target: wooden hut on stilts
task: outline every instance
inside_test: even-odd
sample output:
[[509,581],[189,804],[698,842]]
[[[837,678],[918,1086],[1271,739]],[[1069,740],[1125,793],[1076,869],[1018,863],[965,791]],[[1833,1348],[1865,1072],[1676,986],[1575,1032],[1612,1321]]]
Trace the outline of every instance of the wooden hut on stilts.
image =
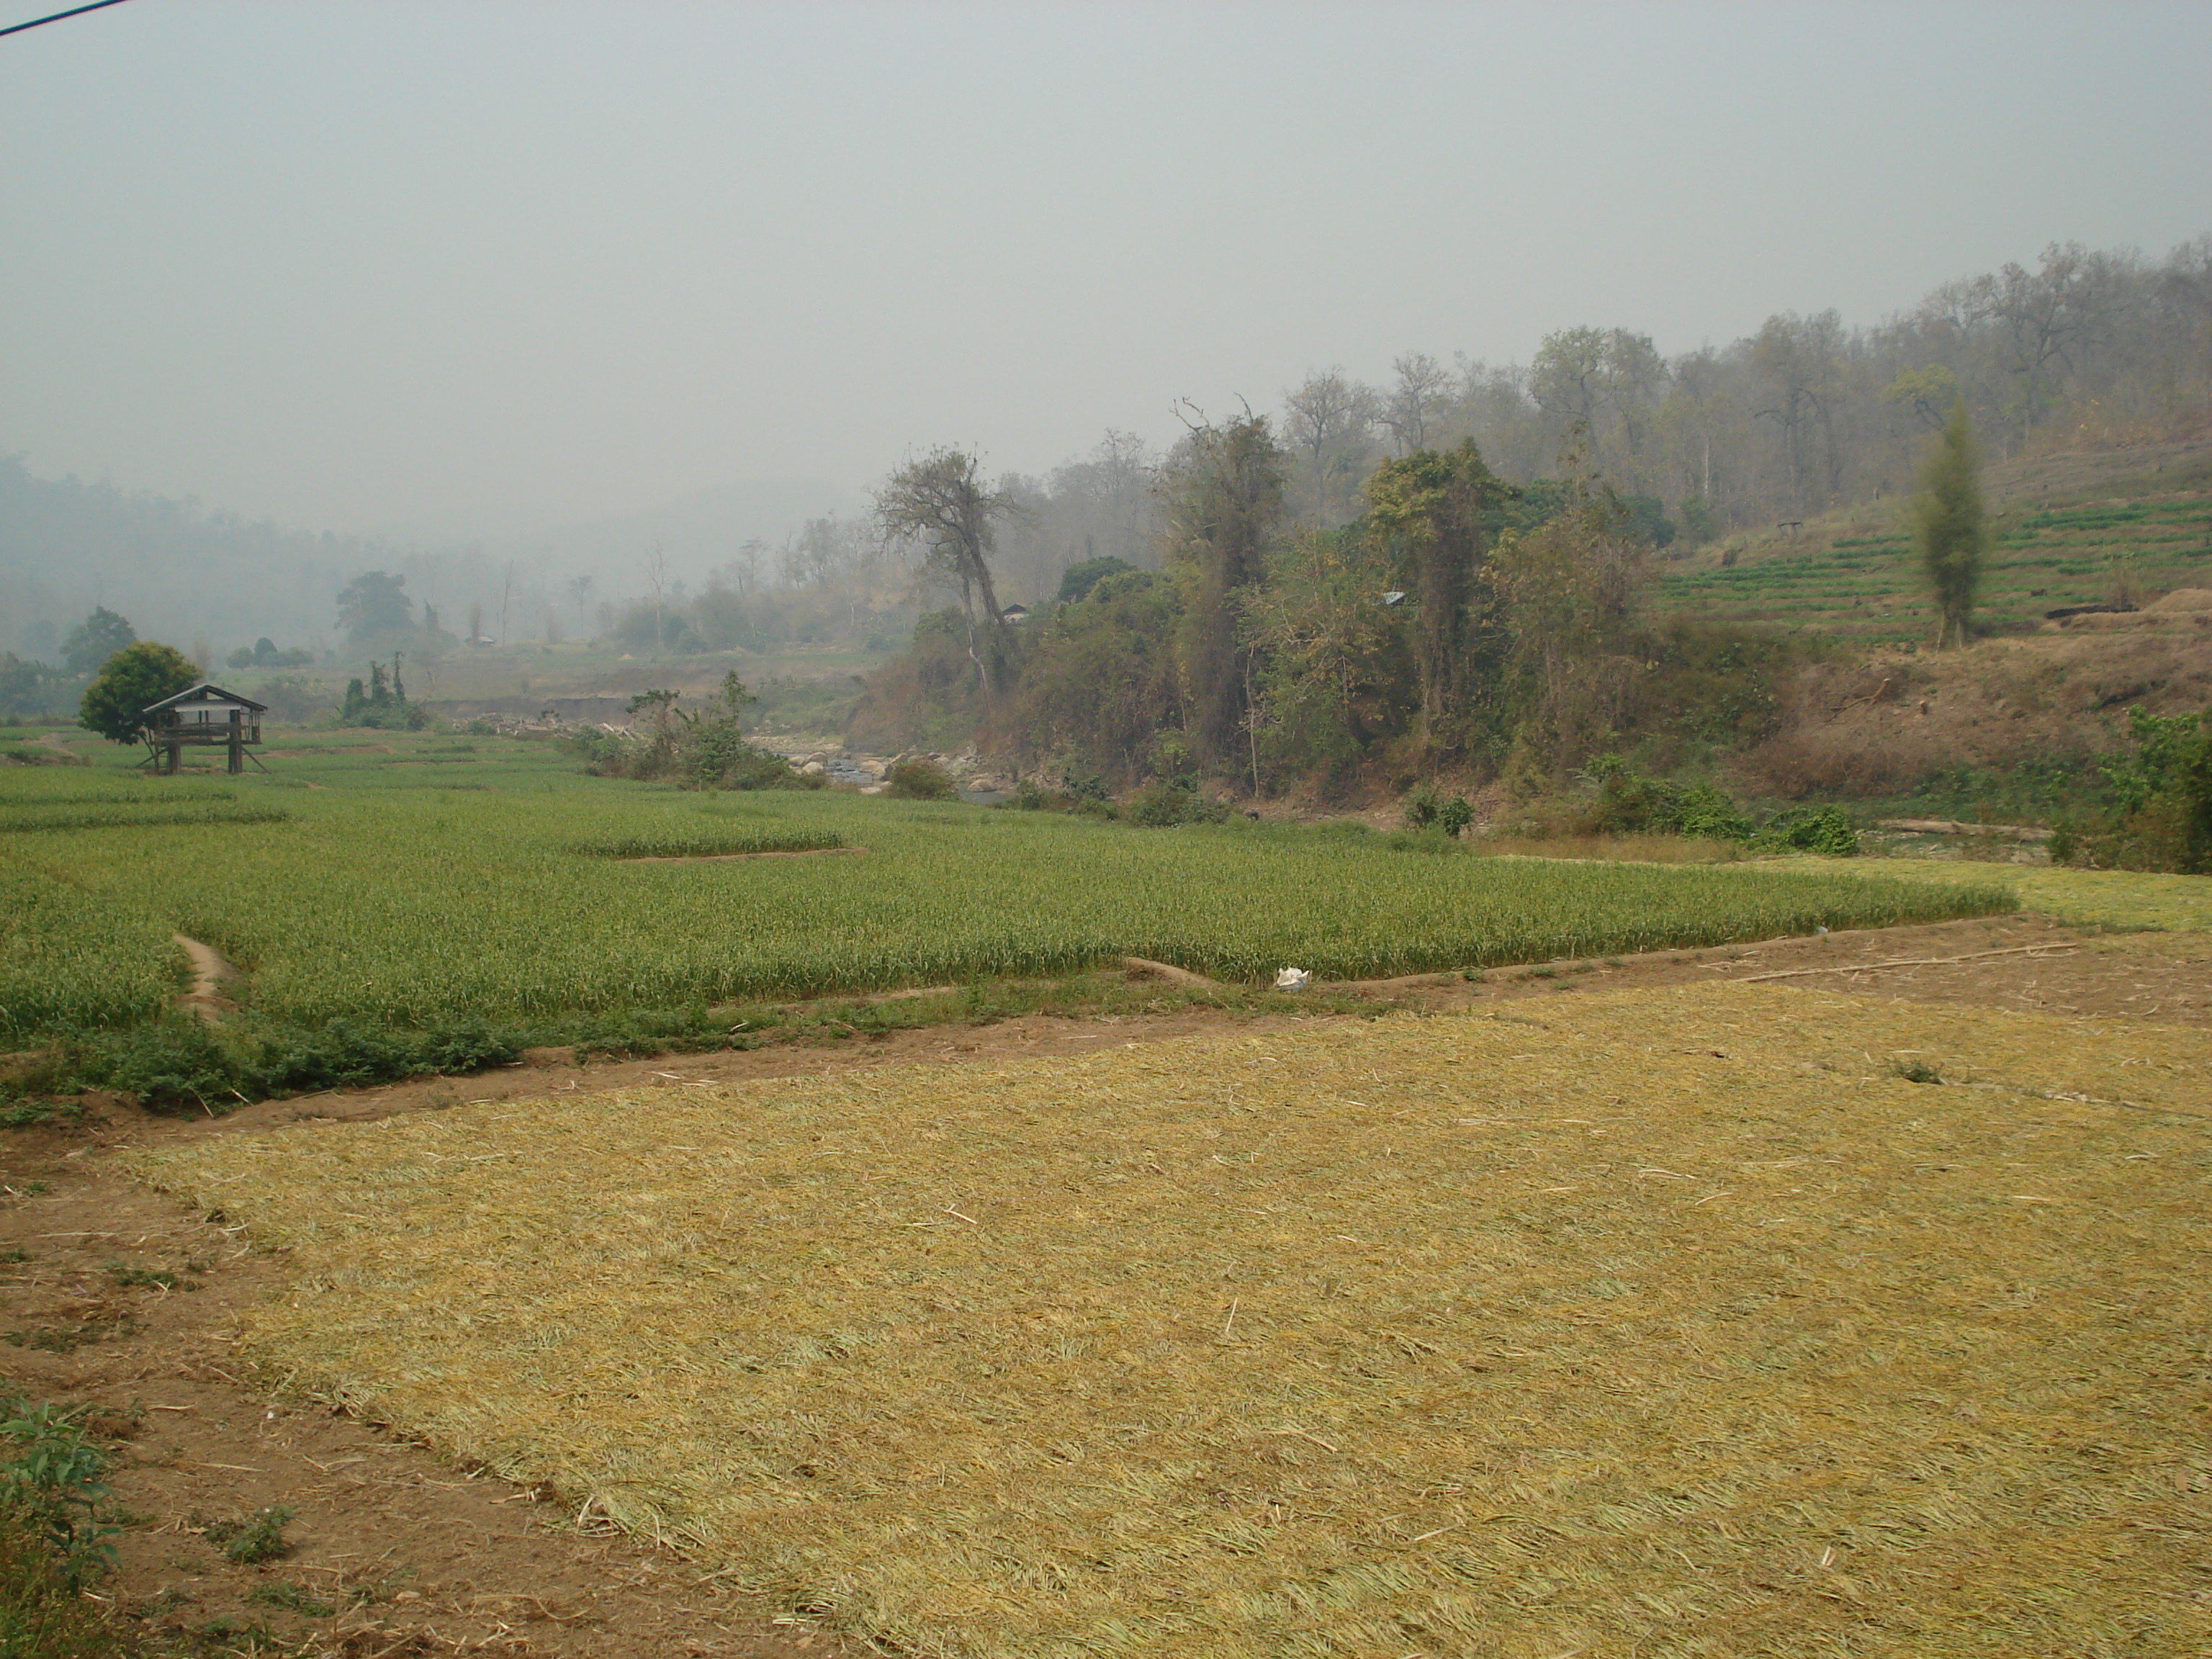
[[143,709],[140,732],[149,750],[146,764],[162,775],[178,773],[184,746],[226,746],[228,773],[240,774],[248,757],[258,769],[266,770],[258,756],[248,756],[248,747],[262,743],[260,720],[268,706],[204,682]]

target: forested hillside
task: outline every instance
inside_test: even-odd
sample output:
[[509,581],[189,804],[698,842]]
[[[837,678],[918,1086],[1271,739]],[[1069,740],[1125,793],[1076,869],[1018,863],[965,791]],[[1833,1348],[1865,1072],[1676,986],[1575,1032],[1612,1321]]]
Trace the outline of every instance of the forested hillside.
[[[2212,585],[2204,434],[2212,425],[2212,234],[2165,256],[2052,246],[2035,262],[1944,284],[1906,312],[1857,327],[1829,313],[1780,313],[1729,345],[1668,356],[1633,326],[1573,326],[1540,339],[1526,365],[1405,355],[1377,385],[1330,369],[1307,374],[1270,413],[1178,408],[1182,434],[1164,453],[1122,430],[1042,477],[994,471],[980,453],[932,449],[883,483],[870,510],[817,517],[713,551],[713,524],[687,507],[683,557],[623,539],[659,519],[606,522],[548,564],[469,550],[430,552],[302,532],[0,464],[0,586],[21,713],[69,700],[58,659],[89,595],[211,665],[238,653],[334,654],[301,704],[332,703],[344,676],[398,650],[435,686],[441,658],[592,643],[590,690],[605,696],[720,679],[728,658],[814,651],[824,665],[805,707],[872,748],[977,746],[1073,787],[1232,786],[1254,795],[1344,801],[1436,776],[1544,788],[1608,750],[1661,770],[1710,768],[1775,739],[1812,665],[1932,645],[1930,599],[1905,513],[1919,458],[1954,407],[1979,437],[1990,518],[1970,631],[1979,638],[2039,629],[2051,611],[2140,604],[2172,588]],[[524,698],[551,694],[543,671],[513,678]]]
[[[1808,762],[1792,727],[1818,701],[1804,689],[1838,664],[2057,627],[2053,612],[2130,611],[2175,589],[2211,586],[2212,237],[2158,262],[2072,247],[1940,289],[1910,313],[1855,331],[1833,316],[1778,316],[1729,348],[1668,359],[1629,330],[1572,329],[1547,337],[1527,368],[1401,358],[1394,385],[1364,386],[1335,372],[1309,375],[1273,416],[1188,416],[1186,435],[1154,469],[1152,558],[1106,559],[1061,540],[1062,584],[1048,594],[1036,549],[1040,491],[1018,477],[985,485],[971,456],[945,451],[895,473],[878,495],[880,526],[956,604],[923,616],[910,651],[869,679],[852,731],[870,745],[976,744],[1076,795],[1107,785],[1349,803],[1438,777],[1540,795],[1601,757],[1659,774],[1711,771],[1785,795],[1922,789],[1948,764],[2069,766],[2092,784],[2100,753],[2127,738],[2092,716],[2131,697],[2148,714],[2205,684],[2189,627],[2172,644],[2175,672],[2107,686],[2110,650],[2068,649],[2090,697],[2038,689],[2035,653],[2007,663],[2008,691],[2055,711],[2027,749],[1923,725],[1893,763]],[[1909,508],[1916,477],[1947,420],[1971,502],[1943,628]],[[1042,604],[1001,615],[1017,572]]]

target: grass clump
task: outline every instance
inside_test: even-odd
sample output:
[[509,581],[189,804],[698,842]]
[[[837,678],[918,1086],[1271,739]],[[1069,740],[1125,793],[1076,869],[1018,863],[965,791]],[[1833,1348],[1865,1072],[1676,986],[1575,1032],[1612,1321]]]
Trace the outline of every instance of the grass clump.
[[277,1607],[308,1619],[322,1619],[333,1616],[337,1610],[335,1604],[320,1600],[309,1587],[283,1580],[273,1580],[253,1588],[246,1596],[248,1602]]
[[114,1527],[101,1518],[110,1498],[106,1455],[87,1438],[83,1423],[88,1410],[16,1395],[0,1398],[0,1653],[10,1659],[112,1659],[128,1650],[85,1591],[115,1565]]
[[240,1517],[204,1523],[204,1534],[228,1560],[239,1565],[257,1565],[289,1555],[295,1547],[283,1537],[283,1529],[296,1512],[287,1505],[270,1505]]
[[126,1316],[112,1321],[96,1319],[72,1325],[33,1327],[0,1333],[0,1339],[12,1346],[64,1356],[92,1343],[120,1340],[135,1334],[138,1328],[136,1320]]
[[110,1262],[103,1270],[119,1288],[142,1288],[164,1291],[180,1290],[193,1292],[200,1288],[199,1284],[171,1270],[150,1268],[119,1262]]

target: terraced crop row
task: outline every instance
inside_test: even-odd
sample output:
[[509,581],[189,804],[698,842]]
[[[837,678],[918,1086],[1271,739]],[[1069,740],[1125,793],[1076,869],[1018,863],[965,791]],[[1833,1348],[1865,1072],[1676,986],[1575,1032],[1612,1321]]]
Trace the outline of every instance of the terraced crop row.
[[[714,799],[574,777],[533,791],[290,790],[249,782],[239,797],[283,799],[285,822],[31,831],[9,838],[20,862],[71,894],[11,932],[10,972],[27,984],[51,970],[71,988],[31,1018],[142,1017],[173,969],[170,929],[210,942],[251,974],[250,1006],[311,1024],[348,1017],[405,1024],[464,1013],[511,1018],[1076,970],[1126,953],[1249,982],[1291,963],[1330,977],[1362,977],[1930,920],[2011,908],[2008,894],[1795,871],[1613,866],[1405,855],[1378,836],[1232,825],[1157,832],[1081,818],[823,794]],[[644,865],[579,854],[578,845],[832,844],[838,839],[870,849],[866,857]]]
[[161,920],[58,880],[19,860],[0,855],[0,1046],[15,1047],[62,1027],[129,1025],[154,1017],[182,985],[186,960]]
[[[2000,527],[1994,538],[1980,611],[1988,623],[2026,624],[2054,608],[2103,602],[2122,573],[2136,588],[2212,585],[2212,514],[2202,499],[2191,498],[2036,512]],[[1863,638],[1907,639],[1923,633],[1930,615],[1908,537],[1899,533],[1851,536],[1804,552],[1727,568],[1672,573],[1662,580],[1662,603],[1708,618],[1788,623]]]

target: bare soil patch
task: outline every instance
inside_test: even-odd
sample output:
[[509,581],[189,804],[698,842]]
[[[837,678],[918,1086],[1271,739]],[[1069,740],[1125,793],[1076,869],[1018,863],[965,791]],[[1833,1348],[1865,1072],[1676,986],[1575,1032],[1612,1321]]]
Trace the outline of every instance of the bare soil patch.
[[[1042,1058],[1235,1028],[1251,1032],[1313,1023],[1285,1015],[1235,1020],[1207,1010],[1099,1018],[1026,1017],[983,1027],[939,1026],[840,1042],[580,1065],[557,1048],[493,1073],[258,1104],[217,1121],[152,1118],[116,1102],[92,1101],[85,1128],[21,1130],[0,1139],[0,1249],[25,1255],[0,1270],[0,1360],[15,1389],[97,1405],[118,1458],[114,1480],[121,1506],[149,1519],[122,1539],[123,1571],[100,1590],[150,1626],[182,1633],[224,1620],[249,1620],[350,1659],[459,1650],[560,1656],[734,1655],[753,1659],[858,1652],[833,1637],[776,1623],[674,1554],[595,1530],[538,1494],[447,1462],[373,1423],[270,1403],[275,1383],[240,1365],[235,1346],[241,1312],[283,1291],[283,1268],[245,1245],[234,1222],[182,1207],[114,1170],[117,1152],[300,1123],[366,1120],[480,1102],[680,1082],[711,1083],[1001,1058]],[[1380,1005],[1441,1010],[1784,974],[1784,982],[1858,996],[2201,1026],[2212,1003],[2212,937],[2191,934],[2114,934],[2064,927],[2035,915],[1497,970],[1474,982],[1453,975],[1416,975],[1356,988]],[[292,1555],[256,1568],[228,1563],[198,1528],[273,1504],[294,1508]],[[287,1584],[330,1614],[308,1617],[263,1600]]]
[[2075,759],[2124,745],[2124,707],[2138,704],[2152,714],[2195,713],[2212,700],[2212,628],[2198,626],[2199,613],[2177,611],[2075,618],[2076,626],[2034,635],[1984,641],[1969,653],[1876,653],[1862,663],[1814,662],[1778,689],[1784,715],[1778,734],[1740,757],[1739,769],[1758,786],[1794,799],[1841,793],[1881,794],[1944,767],[2009,765],[2026,759]]

